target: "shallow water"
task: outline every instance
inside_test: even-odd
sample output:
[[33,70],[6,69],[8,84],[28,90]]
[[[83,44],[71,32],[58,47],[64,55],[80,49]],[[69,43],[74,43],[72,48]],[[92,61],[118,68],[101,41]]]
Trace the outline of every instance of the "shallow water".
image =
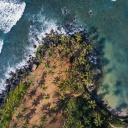
[[[111,107],[115,108],[118,110],[122,110],[127,111],[128,109],[128,79],[128,74],[127,76],[128,68],[127,66],[128,62],[128,56],[127,58],[128,50],[128,40],[127,36],[128,32],[128,14],[127,16],[128,8],[128,1],[124,0],[110,1],[112,0],[73,0],[71,1],[67,0],[63,1],[57,0],[49,0],[45,1],[39,0],[21,0],[26,3],[26,7],[22,17],[12,29],[6,34],[1,34],[4,39],[4,43],[2,51],[0,55],[0,77],[2,81],[5,77],[5,72],[10,71],[10,66],[12,69],[16,68],[18,64],[24,60],[30,53],[31,55],[33,51],[32,44],[37,43],[34,38],[37,37],[41,39],[44,35],[44,33],[50,31],[51,28],[57,29],[57,24],[65,26],[67,22],[71,22],[76,14],[77,16],[77,24],[82,25],[85,27],[91,27],[93,26],[97,28],[98,33],[100,37],[104,37],[105,39],[103,51],[103,75],[102,84],[99,89],[98,93],[100,97],[102,97],[107,100]],[[62,12],[63,8],[67,10],[67,14],[63,16]],[[88,13],[91,9],[93,15],[89,16]],[[32,26],[30,21],[35,22]],[[101,45],[103,44],[98,44]],[[29,47],[29,52],[28,50]]]

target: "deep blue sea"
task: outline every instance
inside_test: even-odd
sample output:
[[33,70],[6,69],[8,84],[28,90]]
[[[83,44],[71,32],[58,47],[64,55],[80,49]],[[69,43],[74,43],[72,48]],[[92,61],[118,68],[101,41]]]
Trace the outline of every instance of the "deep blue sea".
[[[30,54],[34,55],[35,49],[33,48],[33,44],[38,44],[35,39],[37,37],[40,39],[44,37],[45,33],[50,31],[52,29],[56,30],[58,26],[65,26],[67,22],[71,22],[76,16],[76,24],[81,25],[85,28],[95,27],[100,38],[104,38],[104,42],[97,44],[99,45],[103,45],[102,50],[102,63],[103,76],[100,87],[98,91],[98,95],[103,98],[109,103],[111,107],[116,109],[120,111],[128,111],[128,49],[128,0],[118,0],[114,1],[110,0],[0,0],[0,90],[4,89],[3,85],[5,78],[9,77],[8,73],[11,71],[15,71],[15,69],[20,67],[25,64],[27,59]],[[92,12],[90,16],[87,13]],[[66,10],[66,14],[64,14],[64,10]]]

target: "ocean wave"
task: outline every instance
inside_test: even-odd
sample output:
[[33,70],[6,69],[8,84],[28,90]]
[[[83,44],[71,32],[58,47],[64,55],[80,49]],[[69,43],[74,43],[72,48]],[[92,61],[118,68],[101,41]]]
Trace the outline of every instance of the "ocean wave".
[[[38,47],[40,44],[42,40],[42,39],[46,37],[46,33],[50,33],[51,30],[57,31],[57,32],[62,34],[66,34],[66,32],[64,28],[59,26],[57,23],[57,21],[49,19],[46,18],[43,14],[43,8],[37,15],[33,15],[30,20],[32,21],[32,25],[30,27],[28,37],[29,37],[29,41],[31,44],[32,45],[34,44]],[[34,56],[35,54],[33,53],[37,50],[36,49],[32,47],[28,47],[28,50],[33,52],[30,52],[32,53],[30,54]],[[38,37],[38,41],[37,39]]]
[[24,10],[26,6],[26,3],[24,2],[21,3],[21,2],[14,0],[0,0],[0,31],[1,29],[4,33],[8,33],[11,29],[17,22],[21,17],[23,14]]
[[3,42],[2,38],[1,40],[0,38],[0,54],[2,52]]

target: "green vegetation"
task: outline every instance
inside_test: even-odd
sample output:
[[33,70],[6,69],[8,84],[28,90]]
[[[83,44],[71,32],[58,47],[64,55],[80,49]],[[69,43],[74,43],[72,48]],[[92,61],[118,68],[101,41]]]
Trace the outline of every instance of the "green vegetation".
[[6,98],[6,103],[4,107],[2,108],[2,112],[0,116],[1,116],[0,123],[0,127],[3,128],[8,128],[14,112],[15,110],[20,104],[23,98],[26,93],[26,89],[30,86],[30,83],[28,83],[24,82],[26,83],[21,84],[15,88],[15,89],[10,92],[8,98]]
[[97,128],[111,128],[110,123],[118,127],[119,126],[123,126],[127,124],[109,115],[108,112],[107,112],[101,108],[94,102],[90,103],[92,100],[87,100],[81,96],[79,97],[71,97],[68,101],[68,102],[66,106],[65,112],[68,118],[64,126],[64,128]]

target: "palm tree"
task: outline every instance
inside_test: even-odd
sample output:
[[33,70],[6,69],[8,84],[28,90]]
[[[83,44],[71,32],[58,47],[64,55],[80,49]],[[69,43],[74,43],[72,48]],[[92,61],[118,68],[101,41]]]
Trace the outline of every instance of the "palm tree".
[[49,64],[46,63],[45,66],[45,68],[49,68]]
[[53,111],[54,109],[55,111],[58,109],[57,105],[54,105],[53,107]]
[[46,91],[47,89],[48,88],[44,86],[42,87],[43,91]]
[[62,51],[64,47],[60,44],[57,46],[58,50]]
[[88,118],[84,118],[84,121],[85,125],[89,125],[90,124],[90,120]]
[[94,111],[93,116],[95,119],[94,120],[94,124],[97,126],[101,126],[103,122],[101,119],[101,114],[100,116],[99,112],[95,112]]
[[80,33],[76,33],[76,38],[77,42],[78,42],[82,40],[82,35],[81,37]]
[[67,42],[69,45],[70,39],[70,37],[66,37],[65,40],[65,44]]
[[94,120],[94,124],[97,126],[101,126],[103,121],[99,118],[95,119]]
[[55,85],[58,85],[58,81],[54,80],[52,83]]
[[87,71],[85,75],[86,77],[87,78],[83,79],[83,81],[87,86],[87,87],[91,84],[92,80],[91,81],[92,75],[90,71],[88,73]]
[[63,43],[64,42],[66,42],[66,36],[64,36],[62,35],[59,40]]
[[[86,64],[86,70],[89,71],[90,70],[91,66],[88,64]],[[91,72],[89,72],[89,73],[90,73]]]
[[92,45],[88,44],[90,45],[87,45],[86,50],[89,52],[93,50],[93,49]]
[[70,72],[70,70],[69,69],[65,69],[65,71],[64,71],[66,74]]
[[49,75],[53,75],[55,73],[51,70],[49,70],[48,73]]
[[70,40],[70,41],[73,45],[75,43],[75,39],[72,37]]
[[48,95],[47,93],[44,97],[45,99],[49,99],[50,97],[49,93]]
[[42,116],[40,120],[41,122],[41,123],[45,124],[47,120],[47,117],[43,116]]
[[60,97],[62,101],[63,100],[66,98],[64,94],[63,93]]
[[83,41],[82,46],[86,47],[87,45],[86,41]]
[[90,94],[89,93],[85,93],[83,97],[87,100],[91,99],[90,98]]
[[80,65],[83,64],[85,65],[87,61],[83,58],[85,57],[80,57],[78,58]]
[[96,106],[96,102],[93,100],[89,100],[91,101],[88,101],[89,108],[93,108],[93,110]]

